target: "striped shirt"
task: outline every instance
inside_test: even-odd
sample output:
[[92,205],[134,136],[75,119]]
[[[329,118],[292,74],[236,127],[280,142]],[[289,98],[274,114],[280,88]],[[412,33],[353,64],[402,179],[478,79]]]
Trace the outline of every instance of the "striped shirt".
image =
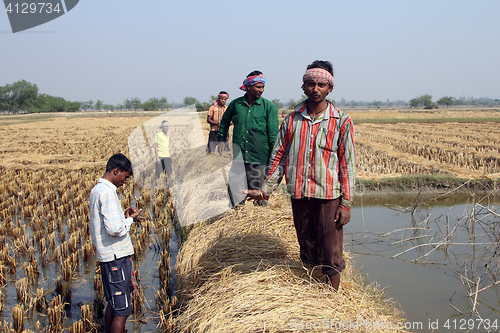
[[341,205],[348,208],[351,206],[355,180],[355,151],[353,122],[349,116],[336,108],[330,102],[322,116],[313,121],[307,113],[306,102],[304,102],[283,120],[270,160],[270,167],[268,176],[262,190],[268,196],[275,190],[280,183],[284,174],[289,194],[296,199],[306,198],[333,199],[341,197]]
[[135,254],[129,233],[130,226],[133,222],[133,217],[125,218],[124,213],[116,192],[117,187],[112,183],[106,179],[100,178],[97,185],[91,190],[90,199],[90,216],[89,229],[93,244],[96,249],[98,262],[108,262],[130,255]]
[[[224,105],[223,107],[212,105],[209,109],[208,113],[208,117],[213,117],[213,120],[220,124],[221,119],[228,106]],[[210,126],[210,131],[218,131],[219,129],[219,125],[209,124]]]

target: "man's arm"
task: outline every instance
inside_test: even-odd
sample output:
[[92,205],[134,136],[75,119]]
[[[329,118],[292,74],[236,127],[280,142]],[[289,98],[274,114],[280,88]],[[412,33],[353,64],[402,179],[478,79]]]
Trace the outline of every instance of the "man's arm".
[[207,115],[207,122],[212,125],[218,125],[218,123],[213,119],[213,115]]
[[234,104],[235,103],[231,102],[226,110],[223,115],[220,122],[219,126],[219,130],[217,136],[219,142],[223,142],[229,130],[229,128],[234,110]]
[[161,163],[160,159],[159,158],[158,147],[158,143],[155,142],[154,147],[155,153],[155,157],[156,163]]
[[282,123],[277,136],[271,155],[269,164],[270,166],[268,175],[263,185],[261,190],[249,190],[244,192],[249,199],[260,200],[268,200],[273,191],[276,189],[281,182],[285,172],[285,163],[290,149],[291,139],[288,134],[291,118],[287,116]]
[[278,112],[278,110],[275,104],[271,102],[271,107],[269,111],[268,110],[267,129],[268,142],[269,150],[269,156],[271,156],[275,142],[276,142],[279,129]]
[[335,218],[335,221],[343,225],[349,222],[350,218],[350,208],[352,204],[352,196],[354,191],[355,179],[355,152],[354,129],[352,119],[347,116],[340,129],[339,137],[340,143],[337,154],[338,154],[339,164],[339,178],[341,189],[341,202]]
[[130,216],[126,218],[121,208],[120,203],[112,193],[105,193],[100,197],[101,205],[101,213],[103,217],[104,226],[107,233],[113,236],[120,237],[125,236],[129,232],[131,224],[133,223],[134,218]]
[[213,118],[214,114],[214,111],[213,106],[211,106],[208,112],[207,117],[207,122],[212,125],[218,125],[219,123]]

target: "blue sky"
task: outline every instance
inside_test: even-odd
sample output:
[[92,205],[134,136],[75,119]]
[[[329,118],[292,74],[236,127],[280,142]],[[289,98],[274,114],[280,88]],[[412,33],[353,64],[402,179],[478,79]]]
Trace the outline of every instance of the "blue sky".
[[387,1],[272,1],[217,1],[186,0],[182,1],[81,0],[74,9],[53,21],[19,33],[12,33],[6,12],[0,14],[0,86],[23,79],[38,85],[41,92],[75,101],[102,99],[106,103],[118,104],[127,98],[138,97],[144,101],[152,97],[166,96],[169,102],[181,102],[188,95],[204,102],[221,90],[227,90],[234,99],[242,94],[238,87],[249,72],[258,68],[268,77],[264,96],[269,99],[277,98],[284,102],[301,97],[301,78],[307,65],[317,59],[332,61],[335,72],[335,88],[330,97],[336,100],[342,99],[364,101],[407,100],[423,94],[432,94],[434,101],[446,95],[500,98],[498,79],[500,75],[500,19],[500,1],[425,0]]

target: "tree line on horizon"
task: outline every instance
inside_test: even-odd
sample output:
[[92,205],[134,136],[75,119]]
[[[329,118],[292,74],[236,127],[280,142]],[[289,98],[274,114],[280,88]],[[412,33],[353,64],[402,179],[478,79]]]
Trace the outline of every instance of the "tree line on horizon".
[[[75,101],[68,101],[61,97],[57,97],[45,94],[39,94],[38,85],[22,80],[0,87],[0,111],[11,113],[67,112],[88,111],[112,111],[117,110],[146,111],[167,110],[173,108],[190,105],[195,105],[197,111],[207,111],[217,97],[212,95],[208,102],[201,102],[193,97],[185,97],[182,104],[169,104],[166,97],[153,97],[143,102],[137,97],[127,99],[116,105],[105,103],[101,100]],[[432,101],[432,95],[424,94],[407,102],[402,100],[390,101],[388,98],[386,102],[378,101],[367,102],[361,101],[347,101],[343,98],[337,101],[330,100],[334,105],[352,107],[360,106],[373,107],[405,107],[431,109],[435,109],[440,106],[445,107],[456,105],[476,105],[495,106],[500,105],[500,100],[486,97],[482,98],[475,98],[462,96],[458,98],[447,96],[442,97],[435,102]],[[303,95],[298,101],[291,99],[287,102],[282,102],[278,99],[270,100],[279,108],[293,108],[305,100],[307,96]]]

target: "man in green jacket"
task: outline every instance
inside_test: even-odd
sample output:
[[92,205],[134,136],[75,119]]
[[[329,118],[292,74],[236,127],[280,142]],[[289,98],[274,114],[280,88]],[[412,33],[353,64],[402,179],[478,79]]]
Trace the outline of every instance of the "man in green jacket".
[[[240,89],[246,92],[244,96],[237,98],[230,103],[221,120],[217,137],[219,142],[219,152],[224,148],[223,139],[227,134],[231,121],[234,125],[233,134],[233,162],[229,174],[228,192],[230,201],[230,206],[234,207],[245,203],[246,194],[242,194],[240,190],[247,190],[260,189],[266,177],[269,160],[279,129],[277,108],[274,103],[262,97],[266,80],[261,71],[253,71],[248,75]],[[267,200],[256,200],[255,205],[267,205]]]

